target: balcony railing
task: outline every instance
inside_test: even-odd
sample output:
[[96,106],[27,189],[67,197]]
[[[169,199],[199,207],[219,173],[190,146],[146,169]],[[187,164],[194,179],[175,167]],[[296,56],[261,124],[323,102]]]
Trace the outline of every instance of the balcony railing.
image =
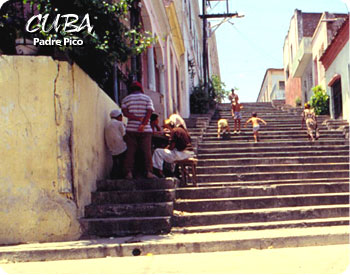
[[299,48],[297,52],[296,56],[294,60],[292,60],[293,64],[292,65],[292,72],[291,72],[293,77],[301,77],[303,74],[308,65],[312,58],[311,38],[309,37],[304,37],[301,41],[299,45]]

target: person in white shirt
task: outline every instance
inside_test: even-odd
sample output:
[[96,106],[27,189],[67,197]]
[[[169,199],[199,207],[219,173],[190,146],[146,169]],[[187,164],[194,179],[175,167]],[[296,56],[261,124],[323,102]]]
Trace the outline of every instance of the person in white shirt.
[[108,123],[105,128],[105,138],[107,146],[109,150],[112,155],[113,161],[113,165],[111,173],[111,178],[113,179],[122,178],[123,164],[127,147],[126,143],[125,143],[123,138],[126,132],[124,123],[122,122],[123,116],[120,110],[112,110],[110,114],[111,119]]

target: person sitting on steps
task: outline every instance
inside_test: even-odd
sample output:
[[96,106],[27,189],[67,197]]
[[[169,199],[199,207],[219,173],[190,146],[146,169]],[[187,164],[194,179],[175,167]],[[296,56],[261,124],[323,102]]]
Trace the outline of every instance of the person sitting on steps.
[[180,126],[176,127],[174,123],[168,119],[164,123],[164,127],[170,130],[170,136],[169,145],[164,149],[159,148],[154,151],[152,159],[153,163],[154,173],[161,177],[164,177],[163,170],[163,166],[164,162],[173,164],[176,160],[183,160],[194,156],[194,153],[190,137],[187,130]]
[[171,114],[168,119],[169,121],[174,123],[175,127],[181,127],[185,129],[186,131],[187,129],[187,127],[186,123],[182,117],[178,114],[174,113],[175,114]]
[[124,123],[122,122],[123,116],[121,110],[112,110],[110,113],[110,117],[111,119],[105,128],[105,138],[107,146],[109,150],[112,155],[113,161],[113,165],[110,177],[113,179],[118,179],[122,178],[123,164],[127,148],[127,146],[123,139],[126,133]]

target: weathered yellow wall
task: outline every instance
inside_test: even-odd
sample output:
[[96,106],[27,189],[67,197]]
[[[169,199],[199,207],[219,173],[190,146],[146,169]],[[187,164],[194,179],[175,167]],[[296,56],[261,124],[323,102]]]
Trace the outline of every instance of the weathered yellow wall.
[[[94,190],[96,179],[104,178],[110,163],[110,157],[106,151],[103,135],[103,127],[107,120],[110,109],[117,107],[78,66],[71,66],[67,63],[54,61],[50,57],[6,56],[2,55],[0,59],[0,186],[0,244],[10,244],[28,242],[42,242],[78,239],[82,233],[78,220],[83,214],[84,206],[90,203],[90,192]],[[75,200],[68,199],[63,193],[69,194],[73,184]]]
[[111,165],[111,157],[107,151],[104,138],[104,128],[109,120],[109,114],[111,110],[118,107],[77,65],[73,66],[74,83],[73,128],[73,149],[74,184],[77,192],[79,215],[83,216],[83,207],[90,203],[91,191],[96,189],[96,180],[106,178],[106,175]]

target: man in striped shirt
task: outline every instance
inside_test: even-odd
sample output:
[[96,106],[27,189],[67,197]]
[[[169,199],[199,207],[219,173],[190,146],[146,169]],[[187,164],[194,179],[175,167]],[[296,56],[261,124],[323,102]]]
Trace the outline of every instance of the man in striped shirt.
[[127,149],[125,161],[125,179],[133,179],[132,171],[134,165],[135,155],[138,148],[144,153],[146,176],[148,178],[157,178],[152,172],[153,171],[151,147],[152,133],[152,129],[149,122],[151,114],[154,110],[153,103],[150,97],[144,94],[142,86],[139,82],[135,81],[131,85],[129,89],[129,95],[122,100],[122,109],[124,116],[128,118],[128,123],[127,123],[125,139],[127,145]]

